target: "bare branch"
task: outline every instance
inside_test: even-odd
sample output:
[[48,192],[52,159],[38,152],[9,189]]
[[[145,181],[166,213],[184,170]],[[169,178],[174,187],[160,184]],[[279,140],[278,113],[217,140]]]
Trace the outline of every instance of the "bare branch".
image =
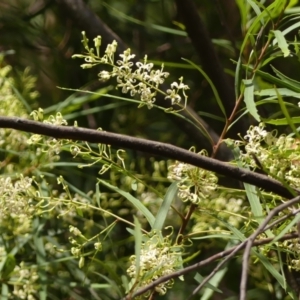
[[284,185],[277,181],[264,175],[260,174],[244,169],[238,168],[226,163],[191,152],[173,145],[114,133],[76,127],[64,126],[56,126],[29,120],[19,118],[5,117],[0,117],[0,128],[10,128],[33,133],[49,136],[61,139],[67,139],[85,141],[93,143],[100,143],[109,144],[118,147],[122,147],[172,159],[180,161],[232,178],[251,184],[284,197],[289,198],[296,194],[300,194],[299,190],[287,189]]
[[270,212],[264,220],[253,234],[246,240],[246,244],[245,251],[243,255],[243,263],[241,280],[240,289],[241,293],[240,296],[240,300],[246,300],[246,288],[247,284],[248,268],[249,259],[251,248],[253,247],[255,238],[261,233],[264,232],[267,225],[270,220],[276,215],[283,210],[291,206],[300,202],[300,196],[298,196],[291,200],[280,205],[276,207],[272,210]]

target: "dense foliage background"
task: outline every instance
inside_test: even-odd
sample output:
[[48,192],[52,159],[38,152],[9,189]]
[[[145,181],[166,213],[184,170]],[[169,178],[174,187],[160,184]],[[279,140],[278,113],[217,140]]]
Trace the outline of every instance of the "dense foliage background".
[[[265,120],[267,130],[285,134],[294,133],[299,138],[296,128],[298,123],[300,90],[298,30],[300,8],[297,1],[211,0],[199,1],[149,0],[107,1],[35,0],[2,0],[0,4],[0,115],[29,118],[32,111],[42,108],[45,119],[60,112],[70,126],[76,121],[79,126],[124,134],[167,143],[198,152],[205,148],[207,155],[227,162],[237,158],[231,148],[219,143],[223,138],[242,140],[250,126]],[[141,211],[128,198],[128,192],[156,215],[172,181],[168,175],[174,162],[164,157],[155,157],[136,150],[117,151],[115,147],[70,143],[61,143],[42,141],[37,145],[26,143],[32,134],[1,129],[0,150],[0,201],[0,267],[3,299],[120,299],[126,295],[130,279],[125,278],[131,255],[137,252],[136,242],[137,234],[126,227],[141,227],[146,233],[151,229]],[[183,266],[195,263],[237,244],[238,231],[248,237],[260,223],[249,206],[249,189],[245,192],[240,182],[221,176],[218,181],[223,185],[212,199],[206,199],[198,209],[176,197],[166,219],[163,234],[175,243],[173,233],[178,233],[176,242],[184,247]],[[188,87],[188,108],[176,115],[165,111],[171,104],[158,95],[155,109],[138,108],[138,99],[116,88],[115,77],[104,82],[98,79],[98,73],[103,70],[109,70],[109,66],[98,65],[89,69],[82,69],[80,60],[71,57],[84,52],[81,31],[85,31],[92,48],[94,36],[102,35],[101,54],[105,51],[106,45],[116,40],[118,44],[116,56],[128,48],[136,55],[135,60],[141,62],[145,54],[158,70],[164,63],[164,71],[171,73],[162,87],[164,91],[181,76]],[[299,276],[296,268],[291,268],[294,257],[290,244],[284,244],[280,249],[276,243],[256,250],[272,264],[272,270],[267,268],[262,257],[253,255],[249,269],[247,299],[296,299],[299,289]],[[193,299],[239,299],[242,260],[241,256],[235,255]],[[203,279],[217,265],[216,261],[184,276],[184,281],[177,279],[171,289],[162,297],[155,293],[145,295],[149,299],[186,299]],[[277,196],[260,190],[263,216],[285,200]],[[257,169],[249,162],[248,168],[269,175],[270,169],[259,168],[264,162],[254,157]],[[273,237],[280,233],[287,224],[283,222],[275,231],[259,238]],[[289,151],[298,151],[298,144],[290,146]],[[283,36],[273,32],[288,30]],[[288,228],[293,232],[297,220]],[[284,48],[287,39],[290,51]],[[292,182],[288,182],[291,188],[297,188]],[[81,155],[75,154],[80,145]],[[194,215],[185,219],[189,212]],[[276,277],[275,268],[281,277]]]

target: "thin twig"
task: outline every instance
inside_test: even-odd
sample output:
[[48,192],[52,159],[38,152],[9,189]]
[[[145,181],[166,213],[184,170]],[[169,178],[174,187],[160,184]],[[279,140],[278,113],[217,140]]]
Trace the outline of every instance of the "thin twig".
[[267,225],[270,220],[277,214],[288,207],[300,202],[300,196],[298,196],[276,207],[272,210],[271,210],[267,216],[254,233],[248,238],[243,256],[242,274],[241,278],[240,289],[241,293],[240,294],[240,300],[246,300],[246,288],[247,284],[248,266],[249,258],[251,249],[253,245],[255,239],[260,233],[264,232]]
[[236,247],[224,260],[220,262],[208,276],[203,280],[199,286],[195,289],[187,300],[189,300],[200,291],[200,290],[222,267],[226,262],[230,260],[233,256],[245,246],[246,242],[247,241],[243,241],[242,243],[237,246]]
[[192,203],[190,206],[188,211],[186,215],[182,221],[182,224],[179,230],[178,237],[178,244],[181,244],[183,237],[183,233],[191,217],[193,212],[194,212],[197,207],[198,206]]

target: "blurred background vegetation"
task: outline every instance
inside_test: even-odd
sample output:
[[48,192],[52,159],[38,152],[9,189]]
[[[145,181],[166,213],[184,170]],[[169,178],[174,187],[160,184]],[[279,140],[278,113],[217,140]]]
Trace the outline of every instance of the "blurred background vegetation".
[[[46,115],[60,111],[71,125],[76,119],[79,126],[96,129],[100,127],[104,130],[170,143],[188,149],[195,145],[198,151],[205,147],[210,154],[212,150],[203,137],[197,138],[193,132],[189,133],[176,118],[170,118],[163,110],[142,108],[138,110],[136,103],[116,98],[125,96],[114,88],[114,81],[104,83],[97,80],[97,75],[102,67],[85,70],[80,68],[81,61],[72,59],[73,54],[83,53],[81,30],[86,31],[91,41],[98,34],[102,35],[104,45],[119,37],[118,41],[121,49],[126,45],[139,58],[146,56],[160,68],[162,62],[170,76],[166,82],[171,83],[182,76],[190,89],[188,104],[205,121],[218,136],[224,127],[224,118],[210,86],[201,74],[181,58],[186,58],[199,65],[206,65],[205,72],[209,74],[209,66],[214,61],[207,61],[204,54],[201,58],[187,34],[182,17],[173,0],[111,0],[107,1],[95,0],[84,1],[18,0],[1,0],[0,5],[0,52],[4,57],[1,63],[2,67],[9,64],[12,68],[10,75],[14,78],[14,86],[30,109],[43,108]],[[196,12],[202,20],[204,29],[211,41],[224,73],[226,79],[225,86],[234,87],[234,75],[241,45],[248,25],[255,15],[247,1],[229,0],[195,0]],[[80,285],[83,275],[75,272],[75,264],[61,258],[51,270],[54,279],[56,271],[62,273],[61,286],[54,284],[46,299],[118,299],[114,293],[104,290],[100,292]],[[145,191],[154,188],[163,195],[169,183],[166,178],[168,161],[154,163],[154,159],[144,154],[128,151],[126,156],[131,167],[149,186]],[[99,167],[95,166],[82,171],[68,163],[70,159],[69,155],[62,153],[60,161],[66,163],[53,165],[52,174],[62,174],[70,185],[84,193],[94,190]],[[268,274],[257,267],[251,270],[251,274],[249,299],[284,299],[275,287],[269,288],[274,282]],[[113,262],[112,255],[123,257],[132,254],[133,246],[126,245],[124,239],[127,233],[121,225],[110,238],[122,241],[119,245],[106,246],[118,252],[99,257],[99,268],[104,268],[103,274],[112,275],[117,282],[119,266],[107,266]],[[225,294],[215,295],[210,299],[236,299],[239,291],[240,269],[240,259],[231,261],[227,275],[220,285]],[[51,230],[51,242],[55,237],[59,247],[67,242],[67,234],[62,229],[60,221],[49,218],[43,228],[41,235],[47,236]],[[300,79],[297,55],[274,61],[275,67],[294,79]],[[212,240],[191,248],[191,253],[198,253],[197,260],[203,259],[223,249],[226,243]],[[107,194],[107,207],[113,203],[113,210],[132,220],[133,209],[119,194]],[[165,299],[183,299],[196,285],[188,275],[185,282],[178,282]],[[101,228],[104,221],[97,216],[86,214],[85,218],[75,217],[70,223],[87,229],[91,220]],[[106,174],[103,178],[121,186],[125,190],[131,190],[132,182],[123,174],[119,176]],[[245,117],[245,123],[235,126],[228,135],[237,138],[237,133],[245,134],[244,129],[256,122],[250,117]],[[40,96],[32,97],[27,83],[32,80],[29,75],[36,77],[35,89]],[[278,107],[272,107],[259,111],[267,116],[277,113]],[[245,60],[255,45],[250,40],[243,53]],[[97,94],[70,91],[58,87],[93,91]],[[20,254],[20,260],[32,259],[27,250]],[[200,34],[198,41],[205,50],[207,45]],[[269,84],[258,79],[257,83],[265,87]],[[95,276],[90,279],[99,282],[104,278]],[[273,1],[259,1],[266,6]],[[67,287],[60,288],[67,282],[74,282]],[[271,73],[271,68],[267,65],[264,70]],[[28,174],[35,175],[34,170],[29,170]],[[53,180],[53,188],[59,189]],[[76,6],[85,8],[76,11]],[[98,17],[102,23],[94,22]],[[231,159],[224,154],[224,159]],[[91,228],[90,235],[95,234]],[[209,271],[204,269],[202,275]],[[127,262],[119,262],[123,266]]]

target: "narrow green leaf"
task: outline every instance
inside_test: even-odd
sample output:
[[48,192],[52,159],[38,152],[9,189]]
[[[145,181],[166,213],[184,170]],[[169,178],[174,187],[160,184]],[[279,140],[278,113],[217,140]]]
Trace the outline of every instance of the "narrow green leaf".
[[234,237],[228,234],[214,234],[210,235],[207,235],[199,237],[190,237],[191,240],[195,240],[210,239],[220,238],[221,239],[227,239],[236,240],[236,237]]
[[[267,20],[263,19],[267,17],[269,19],[276,17],[281,11],[280,9],[286,0],[276,0],[270,4],[266,9],[262,10],[261,14],[257,15],[257,16],[253,21],[249,28],[248,27],[247,32],[242,44],[240,48],[240,53],[243,53],[245,48],[248,44],[248,40],[263,27],[258,23],[262,23],[264,20],[267,24]],[[243,2],[241,5],[245,5]]]
[[286,226],[284,228],[275,238],[272,242],[273,243],[275,243],[277,241],[289,231],[294,225],[300,221],[300,214],[297,214],[291,222]]
[[[204,286],[214,291],[219,293],[223,293],[222,290],[219,289],[214,286],[208,282],[204,285]],[[203,276],[198,273],[196,273],[196,276],[195,274],[194,278],[197,282],[201,284],[201,283],[204,279]]]
[[[40,236],[41,229],[42,231],[45,225],[46,221],[46,220],[36,217],[33,221],[34,234],[33,235],[33,240],[36,251],[36,260],[37,264],[39,267],[44,264],[46,263],[46,251],[44,245],[44,238]],[[38,275],[41,281],[41,283],[39,291],[39,299],[44,300],[48,299],[47,298],[47,284],[44,282],[47,282],[47,276],[45,272],[44,268],[38,268]]]
[[[258,257],[261,262],[270,273],[277,281],[281,286],[285,291],[287,286],[286,282],[286,278],[277,271],[277,270],[269,260],[263,255],[256,251],[252,250],[252,253],[257,257]],[[292,293],[290,292],[287,293],[291,296],[291,299],[293,299]]]
[[9,299],[10,293],[9,294],[9,289],[7,284],[3,282],[1,285],[1,299],[6,299],[4,300]]
[[31,114],[32,109],[31,107],[26,100],[19,91],[12,83],[11,80],[6,79],[6,81],[11,87],[17,97],[24,106],[29,114],[30,112]]
[[245,5],[245,1],[243,0],[237,0],[235,1],[240,13],[239,13],[241,20],[241,27],[244,28],[246,27],[248,19],[247,20],[248,15],[247,6]]
[[[258,17],[262,13],[259,7],[255,2],[251,0],[247,0],[247,1],[250,5]],[[261,19],[260,20],[261,24],[264,25],[265,23],[263,18]]]
[[[282,96],[298,98],[300,98],[300,93],[298,93],[286,88],[278,88],[277,90],[280,94]],[[266,89],[259,91],[257,91],[253,94],[260,96],[276,96],[277,99],[277,93],[275,89],[276,88],[271,88],[273,89]]]
[[[209,284],[211,284],[216,290],[217,288],[216,292],[218,292],[220,290],[216,287],[220,284],[220,280],[221,281],[228,270],[228,267],[226,267],[221,269],[209,280]],[[207,300],[211,299],[212,295],[215,290],[214,290],[207,286],[204,291],[203,296],[202,294],[201,300]],[[220,292],[223,293],[223,291]]]
[[138,199],[134,197],[130,194],[129,193],[122,190],[117,187],[114,186],[103,180],[99,179],[98,179],[100,183],[104,185],[110,189],[118,193],[124,197],[130,202],[145,216],[151,227],[153,227],[155,221],[155,217],[153,215]]
[[[283,29],[282,33],[284,36],[288,33],[299,27],[300,27],[300,20],[299,22],[293,23],[294,24],[288,27],[284,30]],[[273,45],[277,43],[277,42],[276,38],[273,42]]]
[[278,92],[279,91],[275,90],[277,91],[278,101],[280,105],[282,111],[285,117],[286,118],[289,125],[293,131],[296,135],[298,138],[299,136],[299,134],[290,116],[283,100],[281,96]]
[[142,240],[141,224],[140,223],[136,217],[135,215],[134,218],[134,222],[135,226],[134,230],[135,244],[136,267],[136,278],[138,278],[139,277],[140,265],[141,246]]
[[290,78],[279,71],[274,67],[272,66],[271,65],[272,69],[275,73],[281,80],[282,81],[288,84],[293,87],[294,87],[293,90],[297,90],[296,89],[300,91],[300,83],[296,80]]
[[241,82],[241,73],[242,67],[241,63],[242,61],[241,57],[242,59],[241,55],[238,60],[235,72],[235,78],[234,76],[235,80],[234,82],[235,90],[235,94],[237,100],[240,94]]
[[193,66],[194,66],[194,68],[198,70],[206,80],[209,84],[214,94],[216,100],[219,106],[219,107],[226,118],[226,112],[221,99],[220,98],[217,90],[210,78],[208,76],[201,68],[191,61],[187,59],[182,59],[185,61],[186,61]]
[[187,36],[187,34],[185,31],[181,30],[176,30],[176,29],[163,26],[155,24],[153,24],[150,22],[144,22],[136,18],[131,17],[127,14],[124,13],[118,9],[116,9],[104,2],[102,2],[102,5],[106,7],[110,10],[117,16],[128,21],[148,28],[149,26],[154,29],[158,30],[158,31],[176,35],[181,36]]
[[[245,188],[247,197],[249,201],[252,213],[255,218],[256,221],[260,224],[263,220],[264,213],[263,212],[263,208],[261,204],[259,196],[257,195],[257,191],[255,186],[249,184],[243,183],[243,184]],[[240,152],[239,148],[233,145],[228,146],[231,148],[235,159],[239,168],[244,168],[242,163],[239,158],[240,156]],[[273,237],[273,233],[269,230],[265,232],[269,237]]]
[[154,224],[152,228],[153,229],[158,230],[162,230],[163,228],[164,223],[171,205],[177,194],[178,189],[176,181],[169,186],[163,201],[156,216]]
[[4,280],[8,278],[9,276],[13,271],[16,265],[16,261],[14,256],[10,254],[8,254],[5,259],[5,262],[2,269],[0,275],[1,273],[1,279]]
[[[289,124],[287,119],[286,118],[282,118],[280,119],[264,120],[264,123],[280,126],[284,125],[288,125]],[[291,120],[293,124],[299,124],[300,122],[300,117],[291,117]]]
[[290,51],[288,47],[289,47],[283,34],[280,30],[274,30],[273,32],[276,38],[278,45],[282,52],[284,57],[288,57],[290,55]]
[[[260,76],[267,81],[268,81],[272,84],[276,85],[277,86],[285,87],[291,90],[296,92],[300,92],[300,84],[298,84],[299,86],[294,85],[296,84],[291,84],[291,83],[280,79],[274,76],[260,70],[255,70],[256,75],[258,75]],[[247,69],[251,71],[253,71],[253,68],[243,65],[243,69]],[[276,73],[274,67],[274,72]]]
[[244,97],[244,101],[246,105],[247,109],[252,116],[259,122],[260,122],[260,117],[258,113],[254,99],[254,86],[252,81],[251,79],[249,80],[243,80],[244,84],[245,84]]

